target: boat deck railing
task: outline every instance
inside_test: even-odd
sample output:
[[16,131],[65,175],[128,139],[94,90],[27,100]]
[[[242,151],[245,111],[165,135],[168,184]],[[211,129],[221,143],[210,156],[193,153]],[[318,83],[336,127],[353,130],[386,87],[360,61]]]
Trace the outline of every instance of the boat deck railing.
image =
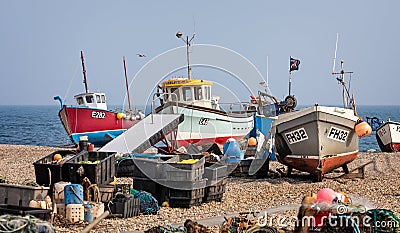
[[[231,114],[234,111],[239,111],[240,113],[245,112],[249,109],[249,106],[252,105],[248,102],[227,102],[225,103],[219,103],[217,104],[221,107],[223,105],[228,105],[229,107],[229,111]],[[237,107],[239,107],[238,110],[236,110],[234,109],[235,105]],[[222,109],[224,109],[223,106]],[[227,112],[228,112],[228,111],[224,110]]]

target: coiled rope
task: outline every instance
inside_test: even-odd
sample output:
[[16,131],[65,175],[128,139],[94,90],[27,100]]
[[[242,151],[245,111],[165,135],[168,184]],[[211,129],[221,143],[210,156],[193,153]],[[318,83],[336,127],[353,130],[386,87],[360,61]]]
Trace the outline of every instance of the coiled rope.
[[43,233],[54,233],[55,231],[53,226],[48,222],[37,218],[31,215],[22,216],[8,215],[4,215],[0,216],[0,233],[13,233],[15,232],[34,233],[38,232]]

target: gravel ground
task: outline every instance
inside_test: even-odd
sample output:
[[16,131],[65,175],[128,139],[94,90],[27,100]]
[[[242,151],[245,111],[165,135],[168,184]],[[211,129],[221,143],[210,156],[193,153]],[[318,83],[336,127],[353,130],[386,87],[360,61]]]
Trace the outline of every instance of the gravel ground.
[[[322,188],[328,187],[349,194],[352,199],[353,203],[363,204],[373,208],[384,208],[392,210],[399,216],[400,210],[400,153],[360,153],[357,159],[349,165],[350,170],[369,161],[374,162],[366,167],[365,179],[331,179],[325,178],[322,182],[314,183],[308,174],[300,174],[290,178],[286,177],[261,179],[252,179],[230,178],[228,182],[222,202],[213,202],[186,209],[162,207],[157,215],[147,216],[143,215],[127,219],[112,218],[103,220],[92,232],[117,232],[141,230],[146,230],[153,226],[164,225],[183,222],[187,219],[197,220],[245,211],[253,209],[262,210],[274,208],[281,211],[275,216],[297,216],[297,209],[290,204],[299,204],[304,196],[315,193]],[[29,181],[35,181],[33,162],[60,148],[36,146],[10,145],[0,145],[0,177],[6,177],[8,182],[20,184]],[[63,224],[57,220],[55,224],[57,232],[80,232],[87,224]],[[270,168],[283,167],[283,165],[273,162]],[[333,178],[339,174],[329,174],[328,177]]]

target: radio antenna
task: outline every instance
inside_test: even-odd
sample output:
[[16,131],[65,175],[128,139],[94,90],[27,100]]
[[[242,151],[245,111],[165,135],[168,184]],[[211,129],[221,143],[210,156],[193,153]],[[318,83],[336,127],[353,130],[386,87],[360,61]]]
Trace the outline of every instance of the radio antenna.
[[334,54],[333,65],[332,74],[336,73],[335,72],[335,65],[337,52],[338,44],[338,39],[339,33],[337,33],[336,38],[335,50]]

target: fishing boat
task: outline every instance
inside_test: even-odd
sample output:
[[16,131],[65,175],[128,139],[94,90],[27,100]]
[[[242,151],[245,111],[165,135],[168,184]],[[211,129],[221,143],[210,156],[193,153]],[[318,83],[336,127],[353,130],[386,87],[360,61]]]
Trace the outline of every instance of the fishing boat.
[[389,118],[389,120],[385,122],[379,126],[376,131],[376,138],[379,146],[382,152],[396,152],[400,151],[400,123],[392,121]]
[[[355,125],[360,122],[360,118],[357,114],[355,108],[354,97],[350,97],[349,91],[344,80],[344,74],[351,73],[343,71],[343,61],[342,64],[342,69],[340,73],[331,72],[334,74],[341,74],[341,78],[336,79],[342,84],[343,90],[343,99],[344,107],[330,107],[315,105],[314,106],[293,111],[279,115],[277,120],[273,123],[274,131],[276,155],[279,162],[288,166],[288,173],[290,174],[293,168],[295,169],[313,174],[318,181],[322,180],[323,175],[337,168],[342,167],[345,173],[348,173],[347,164],[356,159],[358,152],[358,134],[355,129]],[[361,133],[362,130],[357,130]]]
[[[88,89],[83,53],[81,50],[81,57],[82,63],[85,88],[85,92],[75,95],[74,98],[76,105],[69,105],[63,104],[63,100],[59,96],[53,97],[60,102],[60,110],[58,114],[61,121],[67,134],[75,145],[78,145],[81,136],[88,136],[88,141],[96,146],[102,146],[128,129],[144,117],[144,114],[139,111],[132,111],[130,107],[129,92],[128,93],[128,97],[129,109],[123,112],[118,112],[115,110],[108,110],[105,93],[99,92],[90,92]],[[126,72],[125,58],[124,60],[125,76]],[[128,90],[127,77],[126,75],[126,86]]]
[[[202,145],[216,143],[221,146],[230,138],[237,140],[244,138],[253,129],[254,119],[254,111],[244,107],[242,103],[235,103],[236,106],[240,106],[240,109],[233,111],[225,111],[220,107],[219,96],[212,96],[212,90],[213,82],[202,79],[192,79],[190,76],[189,49],[190,43],[194,36],[189,41],[188,36],[185,41],[187,50],[187,77],[181,78],[173,78],[162,82],[156,94],[160,100],[160,105],[155,110],[156,113],[166,113],[164,114],[178,113],[184,115],[184,121],[179,125],[176,137],[176,141],[178,145],[188,147],[189,144]],[[182,33],[178,32],[176,36],[181,39]]]

